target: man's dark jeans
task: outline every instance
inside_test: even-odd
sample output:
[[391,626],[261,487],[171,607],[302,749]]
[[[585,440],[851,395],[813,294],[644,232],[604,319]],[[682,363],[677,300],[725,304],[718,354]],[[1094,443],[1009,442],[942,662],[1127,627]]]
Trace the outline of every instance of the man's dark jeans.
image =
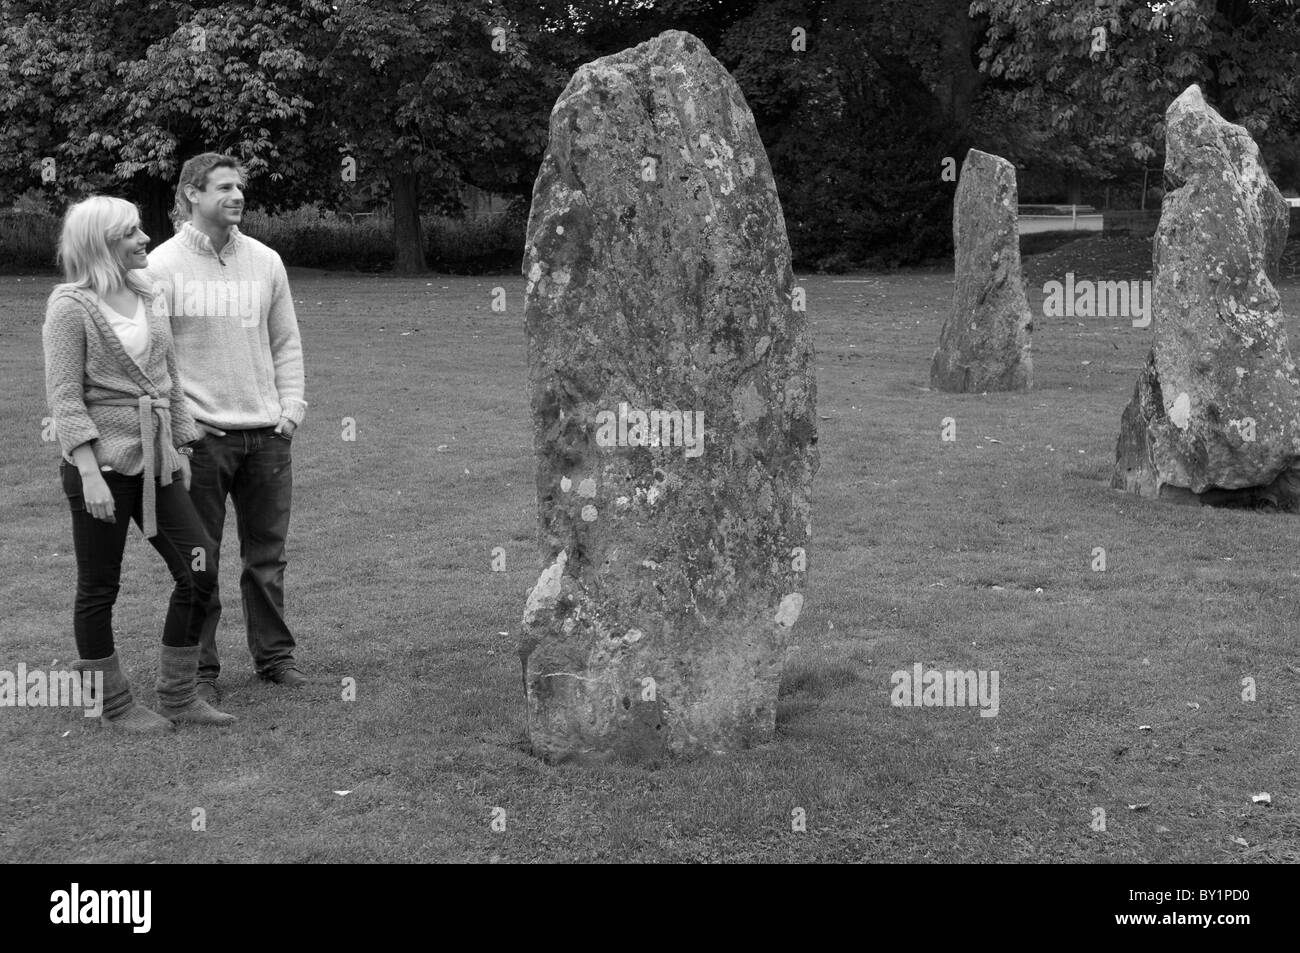
[[[233,499],[243,567],[240,583],[248,646],[258,675],[268,676],[292,663],[295,641],[284,619],[284,575],[292,493],[291,438],[275,433],[273,427],[226,431],[226,436],[206,435],[193,448],[191,499],[219,551],[223,535],[227,496]],[[219,587],[214,588],[200,639],[199,680],[216,680],[220,668],[215,636],[221,614]],[[210,567],[216,572],[220,558],[215,551]]]
[[[115,521],[111,523],[94,518],[85,509],[82,481],[78,469],[64,461],[60,467],[61,482],[71,510],[74,547],[79,572],[74,615],[74,634],[81,659],[103,659],[115,651],[112,627],[113,610],[120,587],[121,566],[130,522],[143,523],[143,476],[106,471],[102,474],[114,501]],[[200,640],[207,605],[216,587],[215,548],[192,504],[177,470],[168,486],[156,486],[157,535],[148,540],[164,559],[175,582],[164,624],[162,644],[174,647],[193,646]]]

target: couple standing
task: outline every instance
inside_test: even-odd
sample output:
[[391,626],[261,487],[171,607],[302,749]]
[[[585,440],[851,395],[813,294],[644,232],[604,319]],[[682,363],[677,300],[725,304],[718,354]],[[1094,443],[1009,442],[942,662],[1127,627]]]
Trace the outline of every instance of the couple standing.
[[[71,207],[65,216],[58,254],[66,277],[49,298],[43,330],[48,401],[61,451],[61,483],[70,506],[78,574],[74,619],[78,671],[103,672],[103,723],[133,732],[168,731],[177,722],[224,725],[236,719],[214,707],[221,700],[215,637],[221,610],[216,577],[228,495],[233,499],[243,564],[240,586],[249,647],[261,678],[296,689],[307,682],[294,662],[294,638],[284,619],[283,578],[292,489],[291,440],[306,411],[302,350],[285,268],[275,251],[238,231],[243,211],[244,171],[232,157],[207,152],[184,163],[176,192],[177,234],[149,255],[136,206],[120,199],[95,195]],[[135,702],[115,649],[112,622],[128,525],[133,518],[165,561],[175,582],[165,618],[156,690],[160,715]]]

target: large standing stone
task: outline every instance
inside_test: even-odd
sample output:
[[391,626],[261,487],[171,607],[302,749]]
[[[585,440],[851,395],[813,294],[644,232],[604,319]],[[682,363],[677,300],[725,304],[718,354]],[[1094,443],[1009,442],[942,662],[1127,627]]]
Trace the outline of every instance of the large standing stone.
[[535,753],[553,760],[611,757],[654,763],[667,754],[730,750],[771,736],[785,650],[805,592],[811,482],[818,465],[812,349],[806,317],[793,293],[789,245],[771,168],[738,85],[695,36],[674,31],[579,68],[551,111],[549,146],[535,184],[524,268],[527,280],[526,318],[543,570],[526,603],[521,641],[529,735]]
[[1250,505],[1266,501],[1286,509],[1295,509],[1300,481],[1300,380],[1290,354],[1274,283],[1287,232],[1288,206],[1260,161],[1258,148],[1245,128],[1224,121],[1193,84],[1168,107],[1165,176],[1172,188],[1165,196],[1153,250],[1153,345],[1121,421],[1112,485],[1145,496],[1216,503]]
[[1002,158],[971,148],[963,162],[953,212],[953,232],[955,252],[955,286],[952,311],[941,332],[939,343],[932,360],[931,385],[938,390],[965,393],[1024,390],[1033,385],[1030,346],[1031,319],[1020,268],[1017,190],[1014,165]]

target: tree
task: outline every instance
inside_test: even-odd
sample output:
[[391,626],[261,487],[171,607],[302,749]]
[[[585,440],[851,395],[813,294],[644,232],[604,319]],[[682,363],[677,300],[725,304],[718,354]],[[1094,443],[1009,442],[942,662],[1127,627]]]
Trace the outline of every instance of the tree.
[[320,58],[323,72],[330,81],[320,106],[344,152],[356,161],[357,174],[386,177],[393,202],[396,252],[395,271],[412,274],[426,269],[420,213],[424,199],[445,211],[458,211],[460,185],[470,183],[493,190],[516,190],[535,174],[546,140],[547,90],[558,90],[563,77],[536,49],[551,9],[545,4],[513,4],[451,0],[424,3],[413,0],[342,0],[324,24],[329,45]]
[[1093,174],[1103,174],[1128,164],[1144,164],[1163,150],[1165,107],[1189,85],[1197,82],[1224,117],[1244,125],[1268,152],[1294,142],[1300,115],[1300,8],[1291,0],[1174,0],[1165,3],[1134,0],[973,0],[970,11],[989,18],[988,38],[980,51],[982,68],[1001,88],[1000,103],[1025,133],[1018,138],[1022,148]]
[[975,57],[983,24],[966,16],[967,0],[878,0],[866,4],[842,0],[808,3],[768,0],[726,32],[719,53],[744,89],[767,147],[784,206],[796,262],[838,269],[872,260],[888,264],[919,261],[951,248],[949,223],[954,185],[940,178],[944,158],[959,160],[978,133],[971,127],[986,80]]
[[281,3],[265,0],[188,4],[147,0],[129,7],[106,0],[57,0],[43,3],[4,2],[4,27],[0,35],[0,108],[8,118],[0,133],[0,165],[6,194],[20,193],[50,167],[44,179],[48,192],[59,204],[91,191],[122,190],[142,204],[146,228],[157,241],[171,233],[165,222],[181,161],[204,149],[230,152],[244,160],[253,176],[269,170],[272,182],[293,179],[311,162],[309,144],[299,131],[312,102],[304,95],[311,63],[298,41],[310,35],[308,16],[329,10],[323,0]]

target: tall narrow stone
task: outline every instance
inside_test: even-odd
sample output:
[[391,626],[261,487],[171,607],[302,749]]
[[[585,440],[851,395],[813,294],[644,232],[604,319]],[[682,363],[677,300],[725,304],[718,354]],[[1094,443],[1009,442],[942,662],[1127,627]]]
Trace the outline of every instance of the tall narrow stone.
[[616,758],[655,764],[669,755],[734,749],[771,737],[784,654],[805,593],[811,483],[818,464],[812,346],[800,294],[794,294],[788,238],[769,162],[739,86],[696,37],[673,30],[629,50],[594,61],[578,69],[551,112],[549,146],[535,184],[524,267],[527,280],[526,318],[542,572],[524,607],[521,641],[529,736],[534,752],[551,760]]
[[1002,158],[971,148],[962,164],[953,211],[955,282],[952,312],[944,325],[931,363],[931,387],[948,392],[971,393],[1024,390],[1032,386],[1030,339],[1032,324],[1020,268],[1017,190],[1014,165]]
[[1153,250],[1153,345],[1121,420],[1112,485],[1144,496],[1230,505],[1270,505],[1294,511],[1300,503],[1300,383],[1290,352],[1274,282],[1287,233],[1289,208],[1260,161],[1259,150],[1246,129],[1223,120],[1193,84],[1166,110],[1166,179],[1172,187],[1164,198]]

